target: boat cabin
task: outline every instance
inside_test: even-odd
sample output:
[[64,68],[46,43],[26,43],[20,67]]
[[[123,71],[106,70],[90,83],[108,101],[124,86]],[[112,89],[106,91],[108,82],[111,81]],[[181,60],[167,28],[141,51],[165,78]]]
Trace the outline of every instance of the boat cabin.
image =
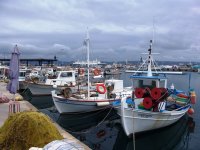
[[133,81],[133,89],[134,89],[132,97],[135,103],[135,108],[141,107],[146,109],[150,109],[153,108],[153,111],[157,111],[158,109],[158,103],[164,101],[164,100],[169,94],[167,88],[167,78],[164,76],[138,76],[134,75],[130,77]]
[[56,75],[51,78],[46,79],[46,80],[45,84],[50,85],[62,86],[67,85],[76,85],[75,71],[71,70],[69,71],[60,71],[56,72]]
[[114,79],[116,80],[112,79],[114,80],[110,79],[112,80],[107,80],[106,79],[105,84],[107,88],[107,90],[112,90],[112,92],[119,92],[123,91],[124,87],[123,86],[123,80],[118,80]]
[[19,81],[25,81],[26,77],[26,70],[24,69],[20,69],[19,72]]
[[145,88],[147,87],[151,89],[156,88],[154,87],[161,88],[167,88],[167,78],[163,76],[138,76],[136,76],[134,75],[129,77],[132,79],[133,83],[133,88]]

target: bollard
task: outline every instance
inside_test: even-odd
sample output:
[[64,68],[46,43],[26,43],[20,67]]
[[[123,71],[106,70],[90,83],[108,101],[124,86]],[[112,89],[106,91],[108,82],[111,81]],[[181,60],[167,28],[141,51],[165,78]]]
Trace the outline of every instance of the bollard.
[[9,103],[9,114],[16,113],[16,112],[20,112],[20,103],[16,101],[11,101],[13,102]]

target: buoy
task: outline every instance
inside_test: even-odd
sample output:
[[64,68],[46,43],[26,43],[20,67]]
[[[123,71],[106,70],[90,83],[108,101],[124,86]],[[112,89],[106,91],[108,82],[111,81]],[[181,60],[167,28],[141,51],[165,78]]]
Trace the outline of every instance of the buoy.
[[[167,90],[164,88],[156,88],[156,87],[152,89],[151,92],[151,97],[155,100],[160,100],[164,98],[163,95],[164,97],[165,93],[167,93]],[[166,95],[167,95],[168,94],[166,94]]]
[[189,108],[188,111],[188,112],[189,115],[193,115],[194,113],[194,109],[193,108]]
[[149,97],[145,97],[143,100],[143,105],[145,109],[149,109],[152,108],[153,104],[152,99]]
[[93,72],[94,74],[94,76],[96,76],[100,75],[100,70],[97,68],[95,68]]
[[146,90],[145,89],[139,88],[135,88],[135,93],[134,91],[136,98],[143,98],[144,94],[145,96]]
[[162,92],[160,88],[156,88],[156,87],[151,90],[151,95],[154,100],[158,100],[162,95]]
[[80,75],[84,75],[84,69],[83,68],[79,68],[78,71],[79,76]]
[[190,91],[190,96],[191,104],[196,104],[196,95],[195,91],[191,90],[193,91]]
[[99,138],[100,138],[106,135],[106,131],[105,130],[101,130],[96,134],[98,139]]

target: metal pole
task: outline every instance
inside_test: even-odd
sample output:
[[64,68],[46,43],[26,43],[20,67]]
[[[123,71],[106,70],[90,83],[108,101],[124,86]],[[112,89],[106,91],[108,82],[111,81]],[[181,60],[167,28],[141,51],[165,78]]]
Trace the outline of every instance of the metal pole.
[[88,27],[87,30],[86,40],[87,44],[87,67],[88,77],[87,75],[88,79],[88,100],[90,96],[90,90],[89,85],[90,87],[89,83],[90,85],[89,76],[89,65],[90,67],[89,62],[89,36]]

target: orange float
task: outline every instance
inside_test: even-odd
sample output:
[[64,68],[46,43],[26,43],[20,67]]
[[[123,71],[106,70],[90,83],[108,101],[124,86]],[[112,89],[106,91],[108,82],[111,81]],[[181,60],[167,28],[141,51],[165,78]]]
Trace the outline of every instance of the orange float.
[[191,104],[195,104],[196,102],[196,95],[195,91],[190,91],[190,96]]
[[194,109],[193,108],[189,108],[188,111],[188,112],[189,115],[193,115],[194,113]]
[[84,69],[83,68],[79,68],[78,71],[78,72],[79,75],[83,75],[84,73]]
[[101,75],[100,74],[100,70],[96,68],[95,68],[93,72],[95,76]]

